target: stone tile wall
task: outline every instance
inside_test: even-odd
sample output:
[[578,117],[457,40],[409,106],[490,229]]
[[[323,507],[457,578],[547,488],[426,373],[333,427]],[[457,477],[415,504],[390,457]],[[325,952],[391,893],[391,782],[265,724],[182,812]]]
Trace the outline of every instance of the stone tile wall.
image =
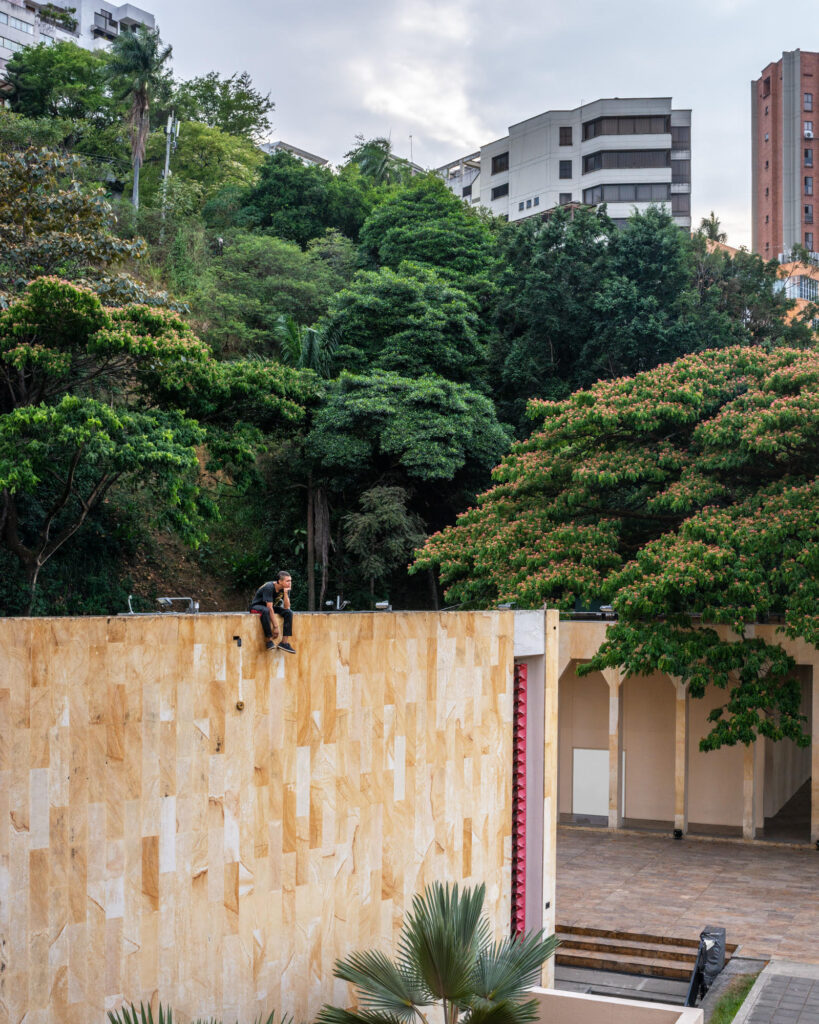
[[433,879],[488,883],[487,908],[500,934],[507,931],[510,908],[513,616],[512,612],[297,615],[297,656],[264,652],[259,621],[248,615],[0,620],[0,1020],[89,1024],[123,1000],[161,998],[181,1013],[247,1021],[273,1007],[307,1021],[325,1000],[346,1000],[346,987],[332,979],[333,960],[355,948],[391,947],[412,894]]

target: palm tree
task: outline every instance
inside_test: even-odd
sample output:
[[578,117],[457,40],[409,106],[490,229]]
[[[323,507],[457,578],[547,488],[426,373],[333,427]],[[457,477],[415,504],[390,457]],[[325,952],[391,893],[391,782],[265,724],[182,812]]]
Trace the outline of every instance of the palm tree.
[[337,346],[337,334],[331,329],[318,329],[299,325],[290,314],[280,314],[275,321],[274,336],[278,344],[280,361],[288,365],[302,369],[313,369],[320,377],[329,378],[332,374],[334,353]]
[[703,217],[697,233],[714,242],[723,243],[727,242],[727,233],[720,230],[721,225],[713,210],[712,210],[709,217]]
[[483,885],[473,890],[435,883],[413,898],[412,910],[405,916],[395,963],[380,951],[360,952],[336,962],[335,976],[357,986],[359,1011],[326,1006],[319,1013],[316,1024],[430,1024],[426,1008],[440,1003],[445,1024],[527,1024],[537,1019],[536,1001],[526,999],[526,990],[540,982],[541,967],[558,945],[554,936],[545,939],[543,931],[492,943],[489,924],[482,914],[485,892]]
[[363,176],[370,179],[375,185],[407,183],[412,174],[412,168],[409,162],[393,153],[391,142],[388,138],[382,137],[366,140],[359,134],[356,138],[357,146],[344,155],[347,162],[358,166]]
[[152,95],[162,85],[164,68],[172,53],[172,46],[163,46],[158,29],[152,31],[141,25],[136,32],[122,31],[114,42],[109,63],[109,73],[118,100],[131,100],[127,119],[130,133],[132,165],[134,174],[132,202],[135,209],[139,209],[139,173],[144,158],[146,141],[150,128],[149,112]]

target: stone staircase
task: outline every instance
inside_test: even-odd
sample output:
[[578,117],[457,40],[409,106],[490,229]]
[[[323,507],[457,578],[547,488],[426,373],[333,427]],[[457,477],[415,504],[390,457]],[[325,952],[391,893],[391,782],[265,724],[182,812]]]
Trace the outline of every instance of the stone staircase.
[[[612,972],[684,982],[688,982],[695,964],[699,937],[682,939],[637,933],[558,925],[555,932],[561,943],[555,955],[555,962],[559,967]],[[737,947],[734,943],[726,945],[726,965]]]

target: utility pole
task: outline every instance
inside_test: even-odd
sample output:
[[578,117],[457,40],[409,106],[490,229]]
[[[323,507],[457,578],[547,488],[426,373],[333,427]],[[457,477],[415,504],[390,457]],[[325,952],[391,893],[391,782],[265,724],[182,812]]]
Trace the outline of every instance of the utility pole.
[[173,112],[169,116],[165,129],[166,141],[165,163],[163,176],[162,191],[161,217],[163,224],[160,234],[160,241],[164,241],[164,223],[166,215],[167,191],[170,174],[170,159],[171,153],[176,151],[179,135],[180,125]]

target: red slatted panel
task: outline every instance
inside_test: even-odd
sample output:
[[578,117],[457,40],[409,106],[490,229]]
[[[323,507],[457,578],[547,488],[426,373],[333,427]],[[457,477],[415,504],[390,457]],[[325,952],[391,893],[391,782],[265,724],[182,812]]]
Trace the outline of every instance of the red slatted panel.
[[525,930],[526,864],[526,744],[527,722],[527,664],[516,664],[514,680],[513,737],[513,813],[512,836],[512,935],[522,934]]

